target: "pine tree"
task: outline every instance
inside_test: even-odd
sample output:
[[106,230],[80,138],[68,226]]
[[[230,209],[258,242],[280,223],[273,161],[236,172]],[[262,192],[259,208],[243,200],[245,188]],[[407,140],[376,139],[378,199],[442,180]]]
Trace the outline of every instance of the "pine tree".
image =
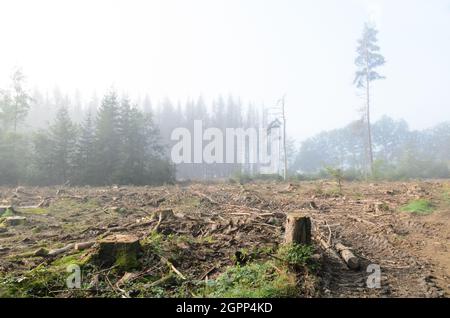
[[96,126],[96,140],[95,144],[96,152],[96,183],[101,184],[109,184],[117,181],[117,177],[120,160],[120,144],[118,143],[119,139],[119,103],[116,91],[112,90],[104,96],[104,97],[97,115]]
[[86,117],[81,126],[76,148],[76,170],[75,183],[80,184],[94,184],[94,178],[93,178],[95,170],[94,158],[95,154],[95,128],[94,124],[93,115],[89,109]]
[[366,22],[362,37],[358,42],[357,53],[357,57],[355,61],[357,68],[356,74],[354,82],[358,89],[363,89],[366,97],[366,113],[368,146],[370,171],[373,173],[373,157],[372,138],[370,114],[370,106],[371,98],[370,83],[376,80],[383,79],[385,78],[378,73],[375,69],[385,64],[385,58],[379,53],[380,48],[377,44],[377,34],[378,32],[375,27],[367,23]]
[[24,83],[25,77],[21,71],[22,70],[16,70],[13,74],[11,79],[12,81],[12,86],[11,90],[7,90],[3,92],[3,96],[1,105],[1,110],[2,126],[6,128],[12,128],[14,133],[16,133],[19,124],[24,121],[29,111],[31,98],[24,88]]
[[52,154],[57,183],[63,183],[68,182],[71,175],[74,162],[74,154],[77,136],[77,128],[73,123],[70,118],[68,110],[66,107],[62,107],[57,111],[55,122],[50,126],[49,131],[52,147]]

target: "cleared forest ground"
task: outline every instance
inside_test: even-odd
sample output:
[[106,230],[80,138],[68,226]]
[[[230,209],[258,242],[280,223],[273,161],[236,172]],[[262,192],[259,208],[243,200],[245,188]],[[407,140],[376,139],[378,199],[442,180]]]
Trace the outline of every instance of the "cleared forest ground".
[[[286,212],[301,211],[312,217],[314,234],[332,242],[339,242],[351,248],[362,261],[360,270],[350,270],[336,254],[314,241],[315,270],[296,272],[297,297],[448,297],[450,290],[450,181],[410,182],[344,183],[341,193],[332,181],[290,183],[260,182],[241,185],[236,183],[194,184],[154,187],[36,187],[0,188],[1,221],[0,230],[0,296],[45,297],[197,297],[230,295],[230,290],[210,290],[202,284],[206,281],[213,282],[243,258],[241,263],[256,264],[277,258],[276,250],[283,239]],[[112,234],[124,234],[136,236],[144,247],[137,264],[132,270],[119,271],[115,268],[97,268],[87,261],[96,248],[95,242]],[[81,264],[82,272],[82,289],[67,289],[65,282],[67,275],[66,266],[72,263]],[[365,284],[369,274],[366,270],[368,264],[381,265],[381,288],[371,289]],[[270,263],[273,270],[270,275],[289,279],[278,265]],[[49,252],[65,247],[70,247],[53,257]],[[89,243],[77,251],[71,243]],[[18,217],[17,221],[11,220],[11,216]],[[293,296],[291,292],[286,292],[286,296]]]

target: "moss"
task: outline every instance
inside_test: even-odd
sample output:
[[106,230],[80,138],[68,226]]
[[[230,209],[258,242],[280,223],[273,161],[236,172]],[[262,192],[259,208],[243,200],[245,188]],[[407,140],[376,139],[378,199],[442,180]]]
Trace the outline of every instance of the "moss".
[[18,211],[24,214],[29,214],[44,215],[48,213],[48,210],[44,208],[28,208],[26,209],[19,209]]
[[141,244],[144,250],[151,251],[153,251],[157,254],[161,253],[161,252],[163,248],[164,239],[164,235],[155,231],[152,231],[145,239],[141,240]]
[[123,271],[127,271],[135,269],[139,267],[139,262],[137,258],[137,254],[135,253],[130,253],[130,251],[126,249],[118,249],[116,255],[116,259],[114,265],[115,266],[116,266],[118,270]]
[[68,265],[75,264],[81,266],[87,263],[87,257],[85,257],[85,253],[81,252],[79,252],[79,253],[66,256],[63,257],[55,260],[56,261],[53,261],[51,265],[60,269],[63,268],[67,268]]
[[427,215],[432,213],[434,209],[434,207],[432,203],[428,200],[424,199],[418,199],[420,200],[415,200],[410,202],[406,205],[401,208],[402,211],[404,211],[419,215]]
[[45,297],[54,296],[54,291],[66,289],[66,274],[65,269],[53,268],[46,268],[43,264],[27,272],[22,277],[17,277],[7,276],[0,279],[0,297]]

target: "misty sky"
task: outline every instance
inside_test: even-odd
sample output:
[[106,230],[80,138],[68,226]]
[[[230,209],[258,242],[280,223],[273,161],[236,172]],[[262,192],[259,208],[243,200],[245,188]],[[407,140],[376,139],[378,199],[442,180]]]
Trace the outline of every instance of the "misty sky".
[[95,90],[99,96],[112,85],[135,97],[148,92],[154,104],[165,96],[184,102],[186,98],[202,95],[208,100],[220,94],[240,96],[245,104],[250,101],[270,106],[287,93],[288,133],[301,140],[322,130],[340,127],[359,117],[358,111],[363,102],[352,85],[356,42],[361,34],[364,22],[370,18],[378,23],[380,44],[388,64],[380,71],[388,78],[375,84],[373,112],[375,119],[384,114],[397,118],[405,118],[413,128],[425,128],[450,118],[450,0],[303,0],[184,0],[138,1],[90,0],[40,1],[0,0],[0,31],[2,46],[0,53],[0,88],[5,86],[13,68],[19,65],[27,76],[28,87],[51,91],[57,86],[71,94],[78,88],[87,100]]

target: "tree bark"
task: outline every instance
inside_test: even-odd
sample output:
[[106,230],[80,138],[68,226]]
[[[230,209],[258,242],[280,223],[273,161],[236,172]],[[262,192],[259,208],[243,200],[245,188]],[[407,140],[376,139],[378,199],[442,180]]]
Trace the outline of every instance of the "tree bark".
[[115,235],[111,235],[99,241],[97,253],[92,258],[93,263],[101,267],[107,267],[116,266],[121,270],[130,270],[135,268],[139,265],[138,256],[142,249],[138,238],[131,235],[122,235],[119,234]]
[[370,174],[373,175],[373,158],[372,137],[371,129],[370,110],[370,70],[368,62],[369,59],[367,45],[366,46],[366,55],[367,53],[366,60],[366,107],[367,105],[366,112],[367,122],[368,136],[369,162]]

